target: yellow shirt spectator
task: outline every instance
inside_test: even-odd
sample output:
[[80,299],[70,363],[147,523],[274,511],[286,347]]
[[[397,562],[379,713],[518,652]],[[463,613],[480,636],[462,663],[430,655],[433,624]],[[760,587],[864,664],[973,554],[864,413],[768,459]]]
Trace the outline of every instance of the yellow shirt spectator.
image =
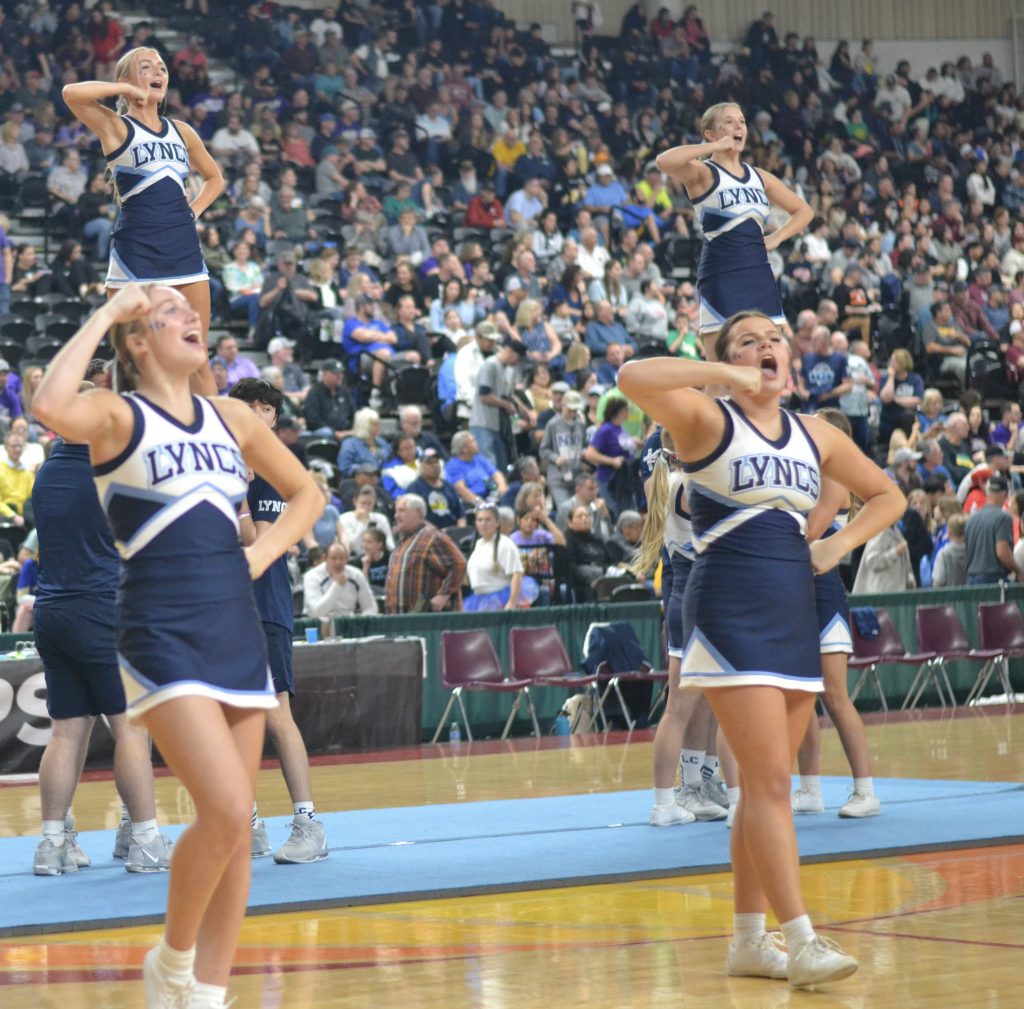
[[17,434],[8,434],[4,444],[8,458],[8,462],[0,462],[0,516],[15,520],[15,524],[23,525],[22,517],[25,503],[31,495],[35,477],[34,473],[24,468],[21,462],[21,458],[24,448],[24,442]]
[[500,168],[511,173],[515,164],[519,157],[526,153],[526,145],[510,130],[502,134],[495,142],[491,149],[491,153]]

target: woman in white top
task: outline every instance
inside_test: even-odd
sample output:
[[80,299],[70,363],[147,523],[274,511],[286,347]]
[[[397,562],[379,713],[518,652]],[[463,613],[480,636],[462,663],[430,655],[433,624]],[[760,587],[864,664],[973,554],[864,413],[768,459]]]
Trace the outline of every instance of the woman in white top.
[[361,545],[363,532],[371,525],[379,529],[385,534],[388,551],[394,550],[394,542],[389,521],[384,514],[372,510],[376,502],[376,493],[371,486],[363,486],[357,494],[353,503],[353,510],[342,513],[339,520],[339,524],[342,534],[342,542],[353,557],[361,557],[362,553]]
[[492,505],[483,505],[477,508],[475,525],[479,536],[468,561],[467,573],[473,593],[463,600],[463,609],[468,612],[477,612],[517,608],[522,587],[523,567],[518,547],[507,537],[500,533],[497,508]]

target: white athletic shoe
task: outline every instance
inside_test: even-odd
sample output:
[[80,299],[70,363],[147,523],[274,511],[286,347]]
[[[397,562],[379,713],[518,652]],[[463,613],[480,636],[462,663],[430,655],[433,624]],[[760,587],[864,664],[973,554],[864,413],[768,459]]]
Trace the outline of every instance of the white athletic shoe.
[[662,827],[680,824],[687,824],[695,822],[696,818],[692,813],[674,801],[665,805],[655,804],[652,808],[649,821],[651,826]]
[[132,839],[127,857],[125,858],[124,867],[129,873],[152,873],[169,871],[173,845],[166,837],[158,833],[147,842],[140,842]]
[[823,813],[825,809],[823,795],[819,789],[808,786],[801,786],[792,793],[791,799],[792,813],[797,814],[814,814]]
[[64,845],[69,857],[75,864],[79,868],[91,867],[91,859],[78,844],[77,839],[78,831],[65,829]]
[[265,857],[271,853],[271,849],[268,834],[264,820],[259,819],[252,829],[251,852],[251,857]]
[[790,984],[794,987],[801,988],[840,980],[849,976],[857,970],[859,965],[855,958],[844,953],[836,942],[816,934],[813,939],[796,952],[790,951],[788,959],[788,976]]
[[33,873],[38,876],[59,875],[77,871],[78,866],[72,857],[67,844],[56,845],[49,837],[45,837],[38,843],[33,862]]
[[188,1009],[195,980],[191,978],[184,984],[175,984],[163,975],[159,968],[158,961],[159,948],[155,947],[146,953],[143,963],[143,976],[147,1009]]
[[727,787],[723,781],[714,782],[713,780],[704,782],[704,786],[709,797],[716,803],[724,809],[728,809],[730,805],[730,801]]
[[728,810],[714,802],[708,794],[705,785],[683,785],[676,794],[676,802],[679,806],[693,814],[695,819],[701,821],[714,821],[726,819]]
[[788,958],[783,935],[778,932],[763,932],[758,936],[739,944],[733,942],[729,945],[726,963],[727,974],[733,976],[762,977],[776,979],[786,979],[788,975]]
[[735,817],[739,807],[739,801],[731,803],[728,809],[726,820],[726,824],[727,828],[731,829],[733,825]]
[[856,818],[876,816],[880,814],[880,801],[874,793],[861,793],[852,791],[846,803],[837,811],[839,816],[845,818]]
[[274,854],[274,861],[279,864],[301,864],[326,859],[329,855],[326,839],[325,828],[319,820],[310,820],[306,815],[297,815],[293,820],[289,838]]
[[115,844],[112,857],[116,859],[123,859],[127,858],[131,843],[131,823],[127,820],[122,820],[118,826],[115,838]]

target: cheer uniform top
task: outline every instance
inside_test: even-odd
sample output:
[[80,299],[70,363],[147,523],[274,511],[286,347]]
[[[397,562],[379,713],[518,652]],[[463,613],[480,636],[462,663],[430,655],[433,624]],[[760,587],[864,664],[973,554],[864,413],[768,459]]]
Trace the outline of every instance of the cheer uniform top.
[[806,517],[819,498],[820,478],[818,449],[796,415],[781,410],[782,433],[774,440],[763,435],[732,400],[715,400],[725,419],[721,443],[704,459],[684,464],[696,555],[683,599],[685,646],[681,666],[681,685],[708,686],[767,685],[818,692],[823,690],[820,662],[812,571],[806,535]]
[[185,425],[136,392],[124,397],[134,415],[133,434],[119,456],[93,468],[95,484],[123,561],[117,600],[117,651],[130,717],[139,715],[160,702],[182,695],[202,695],[236,707],[270,708],[276,705],[249,569],[239,541],[237,506],[246,499],[248,469],[234,438],[212,404],[193,396],[194,420]]
[[698,270],[697,284],[700,300],[700,332],[705,333],[716,332],[731,315],[743,310],[759,310],[779,325],[785,324],[777,283],[770,267],[763,234],[771,209],[760,174],[750,164],[742,163],[743,176],[738,177],[709,159],[705,163],[712,175],[712,185],[705,193],[691,201],[700,223],[704,238]]
[[185,188],[191,170],[187,147],[178,129],[170,119],[161,117],[162,129],[156,133],[131,116],[122,116],[128,135],[123,143],[106,157],[118,196],[120,208],[113,231],[106,286],[117,288],[132,282],[146,283],[153,282],[174,286],[207,280],[208,272],[201,250],[193,211],[189,205]]
[[[848,599],[837,567],[825,573],[814,577],[815,601],[819,632],[819,646],[821,654],[845,653],[852,654],[853,650]],[[822,535],[822,539],[835,534],[844,528],[848,520],[849,508],[838,512],[830,527]]]

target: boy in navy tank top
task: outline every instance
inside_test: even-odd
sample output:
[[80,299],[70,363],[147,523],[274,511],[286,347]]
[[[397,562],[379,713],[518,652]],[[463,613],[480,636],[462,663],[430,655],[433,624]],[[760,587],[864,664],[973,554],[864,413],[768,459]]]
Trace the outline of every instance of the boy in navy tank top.
[[[291,712],[290,697],[294,695],[292,659],[293,600],[286,558],[282,555],[253,585],[267,645],[268,659],[279,707],[268,715],[267,729],[278,753],[282,771],[292,799],[294,818],[290,838],[273,855],[278,864],[311,862],[326,858],[328,854],[324,826],[315,816],[307,753],[301,734]],[[248,545],[277,520],[284,510],[284,499],[264,478],[254,474],[250,482],[246,503],[238,514],[243,545]],[[276,387],[260,379],[242,379],[233,386],[229,395],[248,404],[261,422],[273,429],[277,421],[284,396]],[[252,818],[253,825],[252,856],[261,857],[271,853],[267,830],[254,803]]]

